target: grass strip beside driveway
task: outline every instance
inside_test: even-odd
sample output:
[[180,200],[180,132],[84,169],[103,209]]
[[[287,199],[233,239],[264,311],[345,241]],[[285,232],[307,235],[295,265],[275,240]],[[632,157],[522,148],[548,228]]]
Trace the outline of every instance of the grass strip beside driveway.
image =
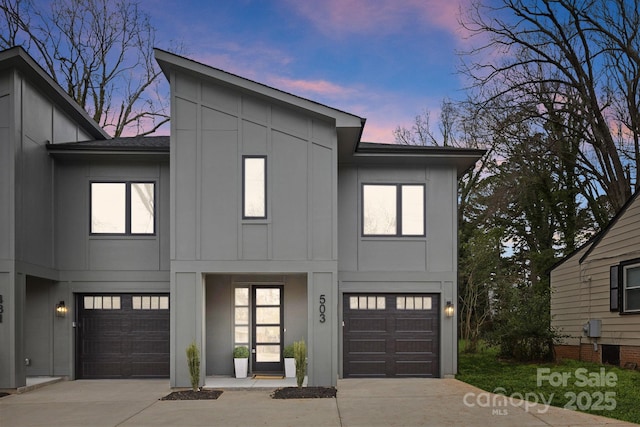
[[498,351],[494,348],[488,348],[474,354],[461,353],[459,357],[459,373],[456,378],[486,391],[516,398],[522,398],[530,401],[547,402],[551,405],[640,424],[640,372],[611,366],[571,360],[566,360],[556,363],[517,363],[498,359]]

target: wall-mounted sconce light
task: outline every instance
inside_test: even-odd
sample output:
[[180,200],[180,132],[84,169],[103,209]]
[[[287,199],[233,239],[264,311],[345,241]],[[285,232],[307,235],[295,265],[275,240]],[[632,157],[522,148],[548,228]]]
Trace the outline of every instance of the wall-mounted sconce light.
[[447,301],[446,305],[444,310],[446,317],[453,317],[454,313],[454,306],[451,301]]
[[68,310],[66,306],[65,305],[64,301],[60,301],[55,307],[55,313],[57,317],[65,317],[67,313]]

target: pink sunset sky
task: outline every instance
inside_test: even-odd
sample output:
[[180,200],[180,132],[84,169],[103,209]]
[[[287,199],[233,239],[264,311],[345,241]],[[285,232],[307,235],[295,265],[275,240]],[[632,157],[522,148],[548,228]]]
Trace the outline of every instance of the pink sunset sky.
[[156,46],[165,49],[178,42],[185,46],[184,56],[206,64],[368,119],[363,136],[363,141],[394,142],[393,131],[398,126],[411,127],[415,116],[428,109],[436,121],[442,99],[462,99],[465,83],[456,70],[460,60],[455,52],[466,49],[467,34],[459,23],[460,8],[468,7],[469,0],[218,0],[209,1],[141,0],[141,6],[151,17],[151,23],[158,29]]

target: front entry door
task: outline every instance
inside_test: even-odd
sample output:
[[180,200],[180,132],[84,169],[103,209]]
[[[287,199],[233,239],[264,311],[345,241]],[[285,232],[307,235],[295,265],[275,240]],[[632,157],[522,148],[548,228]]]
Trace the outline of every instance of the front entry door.
[[254,373],[259,372],[283,372],[282,359],[282,320],[283,316],[282,305],[283,286],[253,286],[253,323],[252,356],[252,370]]

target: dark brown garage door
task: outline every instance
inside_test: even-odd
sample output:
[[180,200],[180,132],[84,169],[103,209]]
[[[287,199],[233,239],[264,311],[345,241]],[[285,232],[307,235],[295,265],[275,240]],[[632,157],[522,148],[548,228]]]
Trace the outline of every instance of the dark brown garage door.
[[163,378],[169,376],[169,343],[170,339],[169,320],[169,296],[165,294],[102,294],[100,295],[79,295],[77,302],[78,311],[77,338],[77,377],[86,379],[101,378]]
[[343,351],[344,361],[344,377],[439,377],[439,294],[344,294],[344,347]]

